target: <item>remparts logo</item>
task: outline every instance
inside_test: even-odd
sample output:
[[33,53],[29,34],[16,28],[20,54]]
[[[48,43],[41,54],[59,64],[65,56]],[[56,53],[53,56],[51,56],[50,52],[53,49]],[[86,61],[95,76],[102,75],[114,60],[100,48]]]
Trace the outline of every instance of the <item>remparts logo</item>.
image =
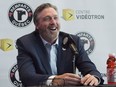
[[26,26],[31,23],[32,19],[32,15],[33,15],[31,8],[27,5],[23,3],[17,3],[13,5],[10,9],[8,15],[10,20],[12,24],[18,27],[22,27]]
[[75,19],[74,14],[74,10],[70,9],[63,9],[63,16],[64,20],[68,21],[73,20]]
[[17,64],[13,66],[10,71],[10,79],[13,84],[17,87],[22,87],[22,85],[21,81],[17,80],[19,79],[18,75],[19,77],[18,72],[18,68]]
[[85,32],[79,32],[78,34],[77,32],[77,36],[79,36],[81,40],[84,45],[84,47],[88,55],[93,51],[95,44],[93,37],[89,34]]

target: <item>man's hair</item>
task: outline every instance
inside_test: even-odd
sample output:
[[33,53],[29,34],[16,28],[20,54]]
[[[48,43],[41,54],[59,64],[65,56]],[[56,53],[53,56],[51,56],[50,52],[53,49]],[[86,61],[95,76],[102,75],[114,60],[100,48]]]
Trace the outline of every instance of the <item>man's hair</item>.
[[57,12],[57,7],[49,3],[44,3],[42,4],[36,8],[33,16],[33,21],[35,25],[39,19],[37,18],[38,14],[46,8],[50,8],[48,7],[54,8]]

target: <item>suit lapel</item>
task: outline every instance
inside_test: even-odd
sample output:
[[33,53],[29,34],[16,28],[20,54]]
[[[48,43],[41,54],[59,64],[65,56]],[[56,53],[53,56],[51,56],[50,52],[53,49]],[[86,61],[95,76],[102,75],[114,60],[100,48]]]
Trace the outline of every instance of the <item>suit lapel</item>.
[[[36,33],[37,42],[36,46],[37,45],[36,47],[38,47],[39,52],[38,50],[39,54],[38,52],[40,58],[40,62],[41,61],[43,66],[48,74],[52,74],[51,68],[49,62],[49,57],[46,49],[38,33]],[[38,46],[38,44],[39,44],[39,45]]]
[[62,50],[62,43],[63,39],[61,34],[59,37],[58,53],[57,62],[57,68],[58,74],[63,74],[65,70],[64,71],[65,65],[65,58],[67,58],[67,56],[66,51]]

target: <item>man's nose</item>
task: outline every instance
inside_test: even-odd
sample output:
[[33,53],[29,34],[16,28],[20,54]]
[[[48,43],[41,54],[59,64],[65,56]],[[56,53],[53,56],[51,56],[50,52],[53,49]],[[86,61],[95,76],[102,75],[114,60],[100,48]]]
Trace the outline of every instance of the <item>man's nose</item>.
[[51,24],[55,24],[56,22],[57,21],[53,18],[51,18],[50,23]]

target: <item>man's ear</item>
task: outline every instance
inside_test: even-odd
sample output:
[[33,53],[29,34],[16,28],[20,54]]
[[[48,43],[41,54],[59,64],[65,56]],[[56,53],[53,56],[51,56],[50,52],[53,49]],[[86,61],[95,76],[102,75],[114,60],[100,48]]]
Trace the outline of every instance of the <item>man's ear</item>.
[[36,29],[40,29],[38,27],[38,23],[35,24]]
[[38,29],[38,27],[35,28]]

